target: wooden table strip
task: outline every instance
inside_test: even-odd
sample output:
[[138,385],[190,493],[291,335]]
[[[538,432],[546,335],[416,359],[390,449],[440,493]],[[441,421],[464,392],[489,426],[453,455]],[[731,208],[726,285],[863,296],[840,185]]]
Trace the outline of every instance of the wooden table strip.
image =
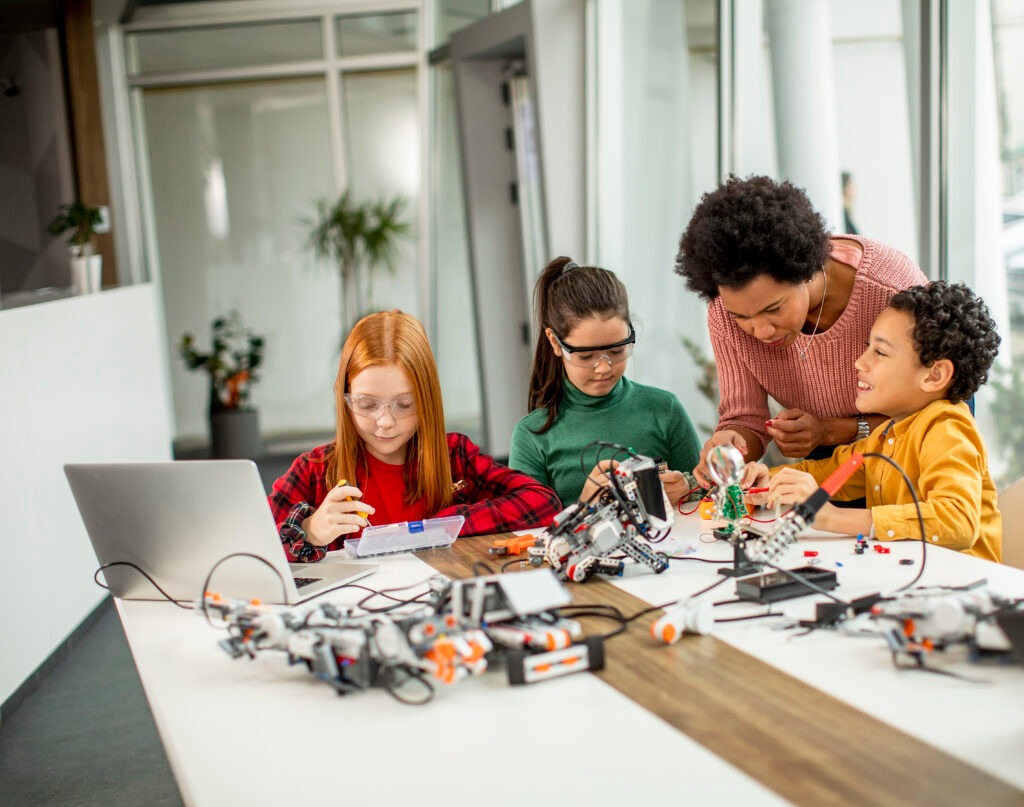
[[[609,685],[783,797],[799,805],[859,805],[950,804],[1024,805],[1024,792],[878,720],[711,636],[687,636],[672,647],[654,643],[649,626],[660,613],[652,613],[631,624],[628,631],[606,642],[606,670],[596,674]],[[485,562],[496,569],[504,559],[486,555],[490,540],[462,539],[449,550],[434,550],[417,553],[420,558],[450,578],[474,577],[473,563]],[[613,604],[628,616],[649,606],[645,602],[601,579],[569,585],[575,604]],[[615,627],[609,620],[590,620],[588,633],[602,633]],[[681,797],[686,795],[686,781],[674,782],[670,771],[661,771],[667,787],[677,786]]]

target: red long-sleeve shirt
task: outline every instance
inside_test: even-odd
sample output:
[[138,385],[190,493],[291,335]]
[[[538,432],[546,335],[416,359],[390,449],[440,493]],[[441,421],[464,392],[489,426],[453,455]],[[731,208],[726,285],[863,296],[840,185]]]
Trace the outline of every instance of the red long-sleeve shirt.
[[[459,535],[466,536],[497,533],[547,525],[560,509],[560,503],[554,492],[528,476],[500,465],[483,452],[465,435],[450,432],[447,436],[452,478],[456,488],[452,505],[436,513],[427,513],[415,503],[396,509],[396,520],[405,520],[462,515],[466,520]],[[325,444],[299,456],[285,474],[275,481],[269,500],[286,554],[290,561],[314,562],[322,559],[328,550],[341,548],[344,539],[355,537],[350,533],[321,548],[306,542],[301,523],[316,510],[337,481],[326,479],[326,454],[333,444]],[[354,483],[366,493],[375,483],[360,476],[365,473],[361,468]],[[374,523],[389,523],[392,519],[381,519],[382,509],[377,501],[366,500],[376,508]]]

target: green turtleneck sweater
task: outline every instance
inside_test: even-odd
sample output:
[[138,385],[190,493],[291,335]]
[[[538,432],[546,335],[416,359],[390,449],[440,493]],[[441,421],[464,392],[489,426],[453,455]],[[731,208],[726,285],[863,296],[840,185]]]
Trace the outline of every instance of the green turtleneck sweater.
[[632,382],[623,376],[607,395],[596,397],[585,394],[566,379],[563,386],[563,397],[556,420],[548,432],[537,433],[547,420],[547,409],[536,409],[518,422],[512,435],[509,460],[510,467],[523,472],[555,490],[564,506],[577,499],[597,459],[624,459],[625,455],[605,448],[598,457],[598,447],[592,446],[585,451],[581,471],[581,451],[591,441],[600,440],[622,444],[645,456],[664,459],[670,470],[690,472],[699,462],[700,444],[694,425],[676,396],[672,392]]

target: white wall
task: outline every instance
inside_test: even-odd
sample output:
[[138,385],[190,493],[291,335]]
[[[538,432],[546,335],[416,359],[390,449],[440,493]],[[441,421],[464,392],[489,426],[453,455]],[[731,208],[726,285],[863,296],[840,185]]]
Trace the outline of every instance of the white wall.
[[14,309],[0,310],[0,372],[4,393],[0,401],[0,489],[4,498],[0,512],[0,703],[7,699],[105,595],[91,580],[97,564],[62,469],[64,462],[162,460],[170,458],[171,420],[163,344],[153,287],[147,284]]

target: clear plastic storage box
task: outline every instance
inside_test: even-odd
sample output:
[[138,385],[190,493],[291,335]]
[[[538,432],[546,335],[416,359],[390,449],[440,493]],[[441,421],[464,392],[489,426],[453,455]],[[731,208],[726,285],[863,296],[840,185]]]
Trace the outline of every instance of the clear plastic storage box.
[[465,521],[463,516],[446,517],[368,527],[364,529],[361,538],[346,540],[344,545],[353,555],[360,558],[386,554],[392,554],[432,548],[450,547],[454,542]]

